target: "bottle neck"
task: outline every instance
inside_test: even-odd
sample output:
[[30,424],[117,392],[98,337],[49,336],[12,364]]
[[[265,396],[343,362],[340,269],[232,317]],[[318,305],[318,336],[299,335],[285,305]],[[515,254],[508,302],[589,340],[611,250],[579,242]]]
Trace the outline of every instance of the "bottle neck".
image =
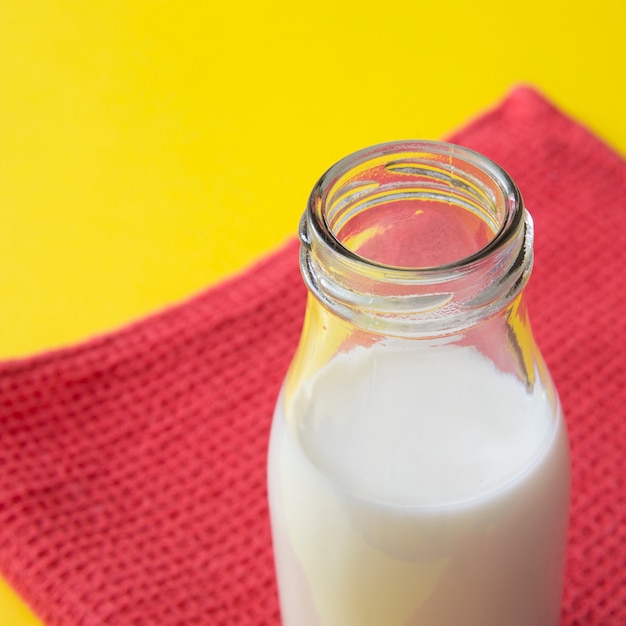
[[302,274],[311,293],[327,310],[361,329],[384,335],[406,337],[431,337],[461,332],[497,314],[517,299],[530,274],[532,263],[533,226],[516,185],[500,167],[477,153],[455,145],[439,142],[414,141],[382,144],[347,157],[328,170],[314,188],[300,226]]

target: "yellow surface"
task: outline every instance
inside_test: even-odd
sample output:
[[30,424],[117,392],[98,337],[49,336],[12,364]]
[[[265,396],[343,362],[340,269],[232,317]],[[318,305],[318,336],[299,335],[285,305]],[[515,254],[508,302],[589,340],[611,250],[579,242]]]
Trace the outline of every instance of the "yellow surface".
[[[626,154],[625,6],[620,0],[582,4],[533,0],[511,3],[482,0],[467,2],[224,2],[179,0],[0,0],[0,293],[0,356],[15,356],[69,343],[120,325],[188,295],[240,269],[293,234],[311,186],[326,167],[353,150],[393,138],[438,138],[502,97],[513,83],[528,80]],[[0,625],[7,626],[38,624],[7,586],[0,584]]]

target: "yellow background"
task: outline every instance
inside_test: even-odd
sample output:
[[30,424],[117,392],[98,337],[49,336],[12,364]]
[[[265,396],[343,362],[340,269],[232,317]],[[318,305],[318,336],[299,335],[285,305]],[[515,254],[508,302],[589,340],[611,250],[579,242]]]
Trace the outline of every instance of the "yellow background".
[[[399,138],[438,138],[502,98],[514,82],[531,82],[619,150],[626,154],[626,2],[519,1],[429,2],[222,2],[179,0],[0,0],[0,294],[0,357],[18,356],[73,342],[113,328],[191,294],[248,265],[293,234],[310,189],[319,175],[337,159],[366,145]],[[0,625],[25,626],[39,623],[0,580]]]

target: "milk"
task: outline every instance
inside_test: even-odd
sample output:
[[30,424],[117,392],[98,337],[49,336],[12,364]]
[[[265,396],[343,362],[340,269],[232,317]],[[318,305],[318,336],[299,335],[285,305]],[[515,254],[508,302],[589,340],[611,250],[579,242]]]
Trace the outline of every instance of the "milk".
[[471,347],[442,346],[419,350],[387,346],[342,352],[297,391],[286,416],[282,397],[278,403],[271,436],[269,460],[269,492],[274,546],[284,626],[556,626],[558,622],[569,484],[567,444],[563,422],[538,381],[531,393],[513,375],[503,373]]

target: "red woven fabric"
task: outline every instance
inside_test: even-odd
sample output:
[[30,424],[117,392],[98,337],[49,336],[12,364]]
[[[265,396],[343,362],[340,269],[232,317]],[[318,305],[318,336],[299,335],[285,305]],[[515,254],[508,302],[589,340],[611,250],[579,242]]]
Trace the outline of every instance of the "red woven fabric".
[[[0,570],[49,626],[176,626],[275,625],[279,622],[265,494],[265,453],[274,401],[299,335],[306,295],[299,274],[294,242],[243,275],[178,306],[125,329],[77,347],[0,365]],[[573,501],[563,623],[568,626],[626,625],[626,439],[624,365],[626,350],[626,291],[622,288],[626,249],[626,162],[529,88],[519,88],[497,107],[454,136],[452,140],[483,152],[503,165],[519,184],[536,223],[536,269],[527,292],[536,334],[559,387],[569,424],[573,456]]]

